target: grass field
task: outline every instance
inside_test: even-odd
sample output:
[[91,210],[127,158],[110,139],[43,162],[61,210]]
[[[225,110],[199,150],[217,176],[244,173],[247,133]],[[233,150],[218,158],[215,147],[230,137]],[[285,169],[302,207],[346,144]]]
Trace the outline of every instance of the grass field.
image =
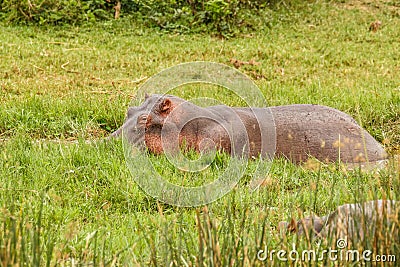
[[[276,230],[279,221],[314,213],[322,215],[329,213],[341,204],[379,198],[400,199],[399,157],[400,141],[400,6],[393,1],[351,0],[338,3],[318,2],[273,15],[270,24],[253,34],[224,39],[202,35],[172,35],[135,25],[126,21],[104,22],[92,26],[52,28],[0,25],[0,266],[21,265],[46,266],[87,264],[113,266],[146,264],[159,265],[249,266],[266,264],[256,259],[257,251],[264,248],[291,250],[293,241],[298,248],[309,249],[318,246],[315,242],[291,236],[282,238]],[[162,70],[180,63],[200,60],[230,64],[232,58],[244,61],[255,60],[260,65],[243,65],[240,70],[252,77],[271,106],[298,103],[313,103],[334,107],[350,114],[379,141],[383,144],[392,157],[390,167],[378,172],[347,171],[339,166],[310,163],[297,167],[284,160],[275,160],[259,191],[251,192],[248,187],[256,162],[250,162],[241,181],[231,193],[206,207],[192,208],[179,208],[161,203],[145,194],[134,182],[126,165],[121,141],[96,142],[118,128],[122,123],[129,103],[142,83],[148,78]],[[173,168],[164,157],[151,157],[161,174],[178,183],[182,180],[195,182],[214,179],[223,163],[214,162],[211,170],[195,174],[183,173]],[[173,93],[184,98],[209,96],[234,107],[242,104],[236,97],[217,88],[207,86],[206,90],[177,90]],[[357,249],[371,248],[375,254],[396,254],[400,262],[399,243],[387,237],[379,243],[369,240]],[[370,22],[381,20],[383,25],[375,32],[369,30]],[[335,264],[328,260],[315,265]],[[220,161],[230,161],[222,155]]]

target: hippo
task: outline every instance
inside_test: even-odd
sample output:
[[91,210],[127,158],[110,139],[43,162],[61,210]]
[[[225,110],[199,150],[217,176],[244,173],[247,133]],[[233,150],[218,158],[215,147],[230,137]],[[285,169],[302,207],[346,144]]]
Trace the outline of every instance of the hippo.
[[368,238],[372,238],[380,233],[389,232],[391,236],[398,236],[400,223],[399,221],[400,207],[399,202],[394,200],[380,200],[373,200],[360,203],[350,204],[345,204],[340,206],[333,212],[325,216],[321,217],[314,215],[296,221],[292,219],[291,223],[283,221],[279,223],[278,229],[284,233],[289,232],[298,234],[299,236],[306,235],[321,238],[332,237],[344,239],[348,240],[352,242],[362,241]]
[[370,162],[378,162],[386,159],[387,155],[383,147],[349,115],[338,110],[325,106],[310,104],[298,104],[260,108],[229,107],[224,105],[201,107],[176,96],[155,94],[146,96],[142,105],[129,107],[124,124],[109,137],[112,138],[124,135],[131,144],[146,149],[155,154],[159,154],[184,148],[199,151],[210,149],[217,149],[231,154],[245,154],[248,158],[263,157],[283,157],[295,163],[305,162],[311,157],[323,162],[361,163]]

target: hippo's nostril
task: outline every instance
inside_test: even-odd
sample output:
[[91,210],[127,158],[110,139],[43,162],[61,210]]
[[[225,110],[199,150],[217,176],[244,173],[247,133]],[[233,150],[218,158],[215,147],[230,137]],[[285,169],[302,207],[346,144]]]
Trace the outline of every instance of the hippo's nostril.
[[149,128],[152,122],[152,118],[149,114],[146,118],[146,123],[145,121],[146,128]]

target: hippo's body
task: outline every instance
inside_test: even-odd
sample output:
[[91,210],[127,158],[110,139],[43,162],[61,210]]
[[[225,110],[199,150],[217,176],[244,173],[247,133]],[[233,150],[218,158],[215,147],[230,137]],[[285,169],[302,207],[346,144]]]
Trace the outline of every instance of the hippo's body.
[[379,236],[383,233],[391,232],[391,235],[398,237],[400,224],[399,220],[400,210],[399,202],[392,200],[374,200],[361,203],[347,204],[340,206],[333,212],[326,216],[321,217],[315,216],[306,217],[297,221],[292,220],[290,223],[282,222],[278,225],[280,229],[286,231],[294,232],[300,235],[309,234],[307,235],[316,236],[324,238],[329,237],[346,239],[353,242],[362,241],[367,238],[372,238],[375,236]]
[[118,136],[123,132],[130,143],[146,147],[152,152],[158,154],[165,152],[166,148],[174,150],[178,146],[184,146],[200,151],[206,148],[214,147],[232,154],[247,148],[247,156],[252,157],[263,156],[276,145],[275,156],[285,157],[297,163],[306,161],[310,156],[325,162],[334,162],[339,160],[346,163],[368,162],[376,162],[386,158],[386,154],[382,146],[367,132],[358,125],[352,117],[335,109],[318,105],[301,104],[263,108],[232,108],[224,105],[205,107],[200,107],[190,102],[174,96],[164,95],[153,95],[146,98],[143,104],[138,107],[130,107],[124,125],[111,135]]

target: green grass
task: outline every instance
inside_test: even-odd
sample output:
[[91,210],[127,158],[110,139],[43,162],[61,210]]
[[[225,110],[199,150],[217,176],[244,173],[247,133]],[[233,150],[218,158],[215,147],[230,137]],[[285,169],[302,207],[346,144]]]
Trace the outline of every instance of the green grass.
[[[0,25],[0,204],[0,266],[26,263],[37,266],[88,263],[99,265],[157,264],[162,265],[262,265],[254,256],[265,245],[272,249],[291,248],[293,241],[304,249],[315,244],[306,240],[298,241],[293,235],[282,239],[276,231],[277,222],[313,212],[323,216],[340,205],[362,199],[384,198],[399,199],[400,189],[399,162],[394,159],[390,168],[376,173],[343,170],[334,165],[315,167],[309,164],[299,167],[278,159],[269,172],[264,174],[265,182],[259,190],[252,192],[248,188],[256,163],[251,161],[239,184],[231,193],[206,207],[196,208],[178,208],[161,203],[145,194],[134,182],[126,165],[121,143],[117,141],[106,143],[96,141],[116,129],[122,124],[127,107],[143,79],[179,63],[202,60],[229,64],[232,57],[246,62],[252,58],[261,64],[254,66],[245,65],[239,69],[254,79],[271,106],[298,103],[312,103],[330,106],[349,113],[378,140],[384,143],[391,156],[400,152],[400,7],[393,2],[372,3],[346,0],[344,4],[319,2],[276,15],[269,26],[255,33],[225,40],[203,35],[168,35],[123,21],[107,22],[90,27],[44,28]],[[164,157],[150,156],[162,176],[175,183],[186,182],[191,185],[215,179],[219,172],[212,169],[191,175],[174,169]],[[219,88],[193,86],[173,93],[185,98],[209,96],[232,106],[243,105],[240,99]],[[386,241],[374,248],[399,253],[399,245]],[[378,19],[382,21],[383,27],[375,33],[368,31],[369,24]],[[221,166],[214,162],[212,166],[216,170]]]

